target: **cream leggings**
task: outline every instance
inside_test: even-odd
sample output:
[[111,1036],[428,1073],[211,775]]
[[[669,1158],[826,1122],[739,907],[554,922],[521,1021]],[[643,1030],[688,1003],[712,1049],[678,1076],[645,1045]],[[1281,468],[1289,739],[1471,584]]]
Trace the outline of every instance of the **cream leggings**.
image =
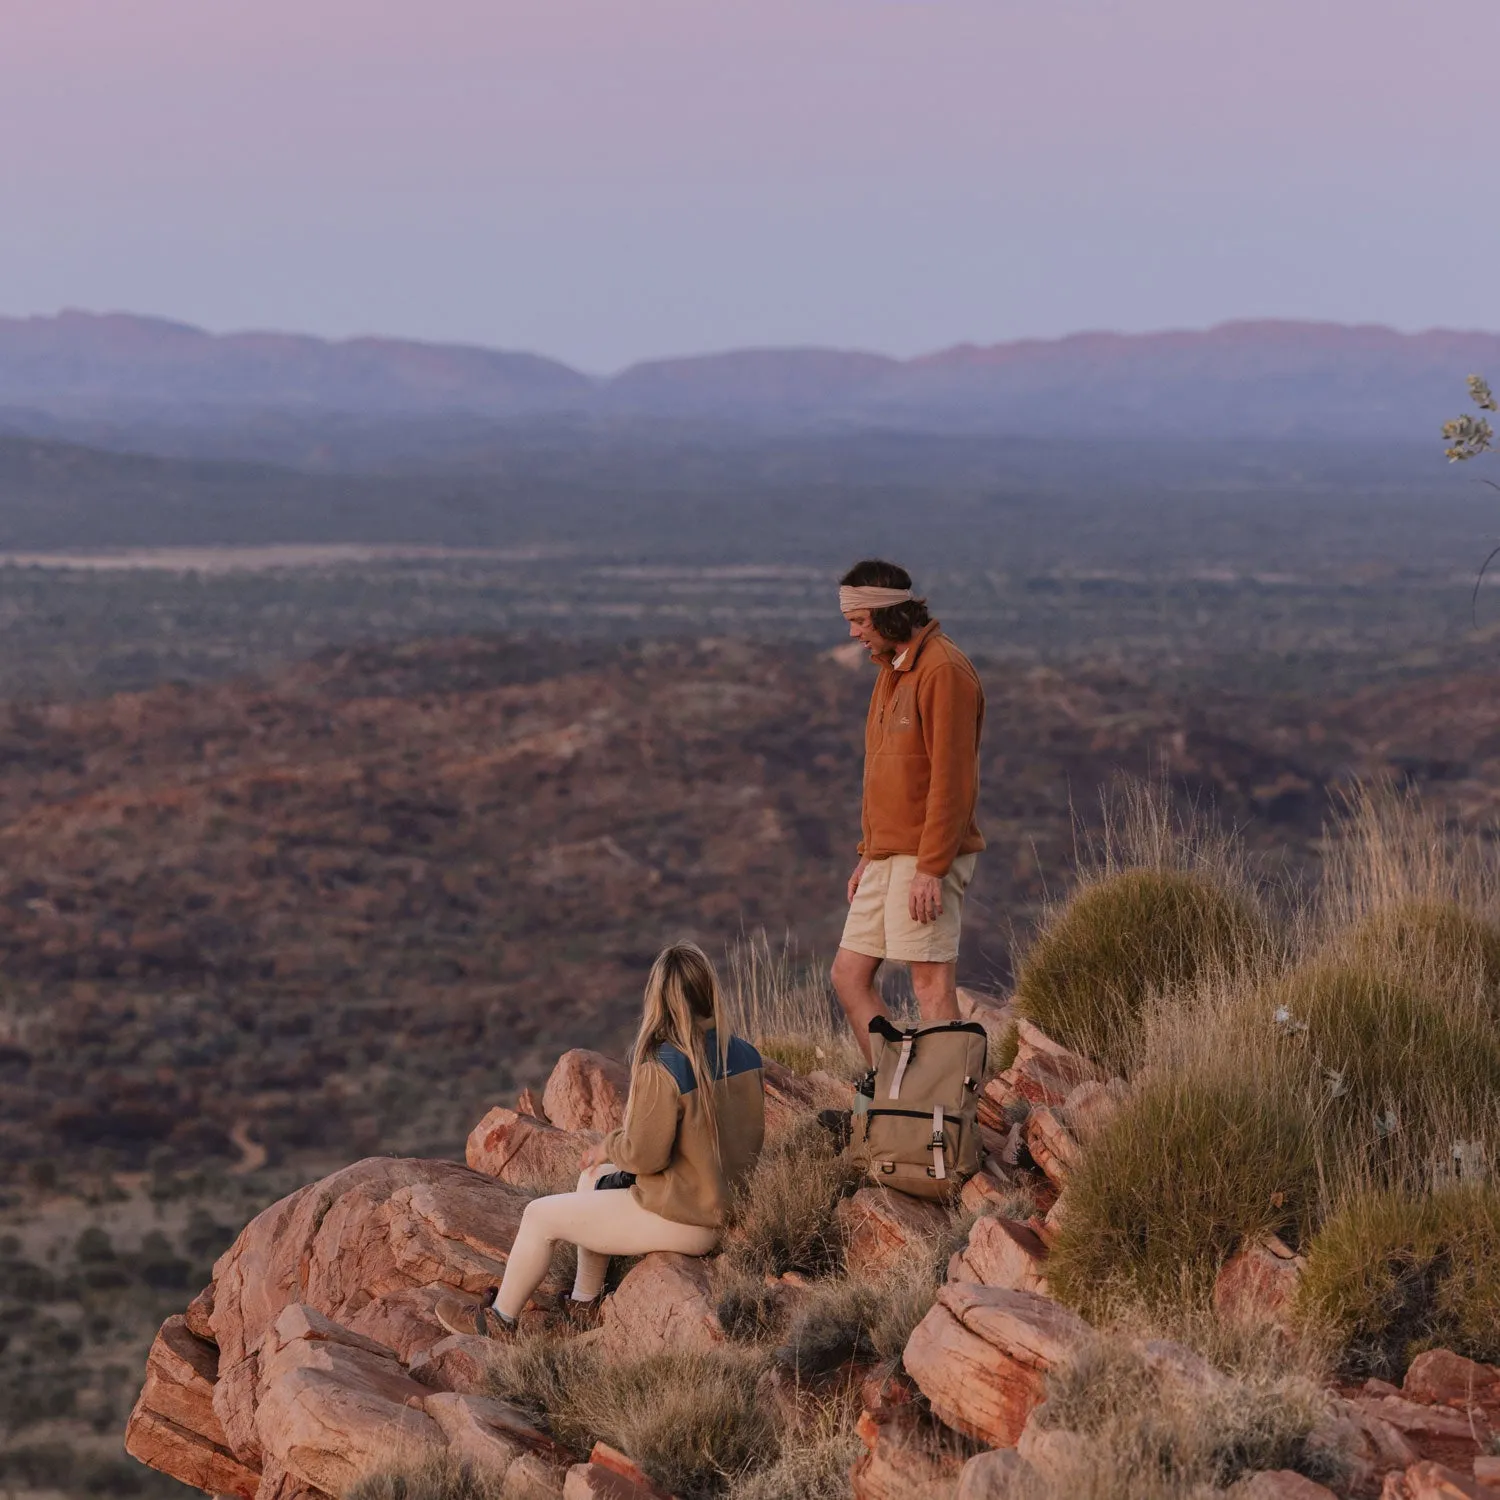
[[713,1251],[720,1237],[717,1230],[673,1222],[643,1208],[628,1189],[593,1190],[597,1179],[617,1169],[607,1163],[582,1172],[577,1191],[538,1198],[528,1204],[505,1266],[504,1278],[493,1306],[507,1318],[516,1318],[547,1273],[555,1243],[566,1240],[578,1246],[577,1271],[572,1297],[583,1302],[594,1299],[602,1288],[611,1254],[636,1255],[665,1250],[698,1257]]

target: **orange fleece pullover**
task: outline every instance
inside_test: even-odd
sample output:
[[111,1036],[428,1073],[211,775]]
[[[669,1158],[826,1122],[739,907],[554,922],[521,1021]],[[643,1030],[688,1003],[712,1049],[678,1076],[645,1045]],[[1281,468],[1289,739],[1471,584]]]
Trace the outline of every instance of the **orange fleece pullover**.
[[972,665],[933,620],[906,644],[899,669],[891,658],[884,661],[873,690],[866,724],[861,854],[869,858],[915,854],[918,872],[942,878],[956,857],[982,850],[986,845],[975,818],[979,781],[979,752],[985,708],[983,689]]

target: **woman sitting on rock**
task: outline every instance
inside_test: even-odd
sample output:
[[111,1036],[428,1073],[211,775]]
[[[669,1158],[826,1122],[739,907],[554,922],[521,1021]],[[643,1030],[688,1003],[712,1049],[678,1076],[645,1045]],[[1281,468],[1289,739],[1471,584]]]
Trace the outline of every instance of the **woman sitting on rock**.
[[566,1240],[578,1246],[577,1273],[567,1313],[578,1324],[592,1323],[610,1256],[668,1251],[700,1257],[716,1249],[732,1195],[754,1165],[764,1138],[762,1058],[750,1043],[722,1032],[719,984],[710,960],[696,944],[682,943],[666,948],[655,961],[645,989],[643,1018],[632,1054],[630,1089],[623,1124],[587,1153],[577,1191],[538,1198],[527,1205],[498,1290],[478,1303],[451,1294],[438,1301],[436,1316],[449,1331],[502,1337],[514,1332],[522,1309],[547,1274],[555,1243]]

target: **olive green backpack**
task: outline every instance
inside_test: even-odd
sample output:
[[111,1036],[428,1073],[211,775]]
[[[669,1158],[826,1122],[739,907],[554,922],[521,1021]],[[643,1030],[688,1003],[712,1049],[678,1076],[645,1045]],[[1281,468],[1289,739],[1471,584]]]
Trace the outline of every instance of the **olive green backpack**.
[[873,1066],[856,1100],[849,1151],[873,1182],[911,1196],[933,1199],[951,1198],[979,1168],[981,1155],[976,1106],[983,1084],[988,1035],[977,1022],[940,1022],[899,1029],[883,1016],[870,1022]]

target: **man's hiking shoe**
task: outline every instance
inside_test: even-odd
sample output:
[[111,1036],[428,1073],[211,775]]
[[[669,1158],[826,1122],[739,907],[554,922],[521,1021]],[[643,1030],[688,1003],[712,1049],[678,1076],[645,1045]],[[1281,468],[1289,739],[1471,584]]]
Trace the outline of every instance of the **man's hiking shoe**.
[[433,1311],[438,1321],[449,1333],[483,1336],[494,1339],[513,1338],[517,1330],[515,1324],[508,1323],[497,1314],[490,1305],[497,1289],[490,1287],[478,1301],[452,1292],[439,1299]]
[[832,1139],[835,1151],[842,1152],[848,1147],[852,1133],[852,1111],[829,1108],[818,1111],[816,1118],[818,1124],[827,1131]]

